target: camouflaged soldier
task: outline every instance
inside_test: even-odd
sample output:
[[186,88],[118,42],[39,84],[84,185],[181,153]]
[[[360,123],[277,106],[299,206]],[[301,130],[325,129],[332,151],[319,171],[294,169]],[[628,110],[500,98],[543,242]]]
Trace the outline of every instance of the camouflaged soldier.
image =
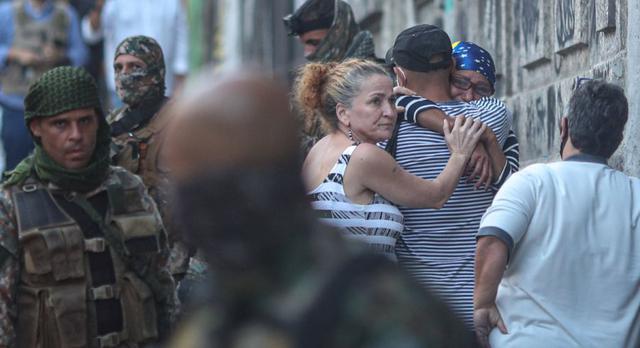
[[168,212],[167,183],[167,171],[162,167],[160,156],[163,140],[163,131],[169,119],[160,111],[169,100],[165,96],[165,64],[161,47],[154,39],[144,36],[133,36],[122,41],[116,49],[114,64],[116,91],[124,106],[108,115],[107,120],[110,125],[113,144],[111,154],[113,164],[120,166],[141,177],[151,196],[155,200],[169,234],[169,242],[171,246],[171,256],[169,264],[171,272],[177,280],[181,279],[187,271],[190,254],[172,231]]
[[170,331],[176,307],[173,279],[166,269],[167,248],[165,231],[153,200],[148,196],[140,179],[121,168],[109,166],[110,135],[108,125],[103,117],[95,80],[82,68],[60,67],[47,72],[31,86],[25,100],[25,118],[35,144],[35,152],[8,174],[0,190],[0,346],[19,347],[128,347],[155,342]]
[[[293,13],[286,16],[283,20],[290,36],[297,36],[304,47],[304,54],[307,61],[317,62],[340,61],[350,58],[358,58],[376,60],[373,36],[369,31],[361,30],[355,19],[351,6],[343,0],[308,0]],[[312,146],[327,133],[322,121],[322,117],[302,117],[302,113],[299,113],[302,126],[302,151],[306,155]]]
[[286,106],[286,93],[269,80],[241,76],[230,80],[206,75],[198,88],[187,91],[169,110],[174,120],[167,133],[167,161],[178,188],[174,209],[188,241],[198,245],[205,251],[214,281],[207,307],[203,306],[173,342],[173,347],[333,347],[473,347],[470,335],[444,305],[426,293],[383,256],[372,255],[363,250],[352,250],[337,232],[319,224],[310,210],[300,176],[295,121]]

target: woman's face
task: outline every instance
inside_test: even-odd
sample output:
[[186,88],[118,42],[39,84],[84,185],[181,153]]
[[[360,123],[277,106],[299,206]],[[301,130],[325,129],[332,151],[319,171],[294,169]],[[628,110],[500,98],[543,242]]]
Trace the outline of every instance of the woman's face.
[[395,105],[395,97],[393,93],[393,87],[391,79],[385,75],[373,75],[363,81],[360,92],[352,102],[351,108],[344,108],[345,118],[348,123],[347,126],[351,129],[354,139],[361,142],[372,143],[376,143],[391,138],[397,117]]
[[490,96],[493,94],[493,90],[488,80],[481,74],[475,71],[465,70],[456,70],[452,73],[451,80],[451,93],[454,99],[466,102],[468,102]]

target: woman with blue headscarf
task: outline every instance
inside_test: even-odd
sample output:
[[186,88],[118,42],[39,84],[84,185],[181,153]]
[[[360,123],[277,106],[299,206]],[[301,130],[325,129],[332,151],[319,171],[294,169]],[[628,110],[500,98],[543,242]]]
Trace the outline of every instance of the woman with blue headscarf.
[[478,45],[470,42],[459,41],[453,44],[452,55],[455,61],[456,68],[451,77],[452,96],[456,99],[468,102],[493,95],[495,91],[494,85],[496,81],[494,61],[489,53]]
[[[451,78],[451,94],[454,99],[469,102],[491,96],[495,93],[495,86],[496,80],[495,65],[491,55],[483,48],[471,42],[459,41],[453,44],[452,55],[455,61],[455,69],[452,73]],[[505,142],[503,149],[506,159],[505,166],[501,174],[493,184],[499,187],[513,173],[519,170],[519,145],[515,133],[511,130],[508,137]]]
[[[495,92],[496,75],[494,62],[491,56],[485,49],[471,42],[459,41],[453,44],[452,56],[455,61],[455,67],[452,67],[451,78],[451,97],[459,101],[470,102],[486,97],[491,97]],[[511,130],[502,148],[494,141],[486,141],[487,145],[479,155],[473,154],[467,175],[469,179],[477,178],[476,188],[490,185],[495,191],[505,182],[510,175],[519,170],[519,146],[515,133]],[[435,131],[440,131],[443,121],[450,118],[440,110],[435,103],[423,100],[424,103],[433,105],[416,108],[411,108],[403,114],[405,121],[416,122],[423,127]],[[402,87],[396,87],[395,94],[416,94]],[[392,61],[388,59],[388,64],[393,65]],[[387,149],[393,149],[392,145]],[[510,112],[507,117],[511,117]]]

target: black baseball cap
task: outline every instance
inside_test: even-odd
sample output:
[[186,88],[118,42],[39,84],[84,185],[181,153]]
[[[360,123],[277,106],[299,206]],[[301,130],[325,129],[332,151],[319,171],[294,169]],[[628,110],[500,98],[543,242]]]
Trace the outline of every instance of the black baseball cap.
[[393,49],[392,57],[395,64],[406,69],[419,72],[429,72],[450,67],[452,62],[452,48],[451,41],[446,32],[434,25],[422,24],[407,29],[403,31],[397,36],[392,49]]
[[392,47],[386,52],[385,57],[385,65],[391,67],[395,66],[395,63],[393,55],[393,47]]
[[310,31],[320,29],[329,29],[333,23],[335,8],[335,0],[308,0],[293,13],[288,15],[283,18],[284,23],[290,36],[298,36]]

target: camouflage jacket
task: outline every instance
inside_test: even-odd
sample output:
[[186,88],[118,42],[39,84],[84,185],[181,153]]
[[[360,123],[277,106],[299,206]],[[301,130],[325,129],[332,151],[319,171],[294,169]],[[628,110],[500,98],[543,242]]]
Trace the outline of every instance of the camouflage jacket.
[[[291,243],[291,249],[281,250],[282,261],[274,263],[281,266],[280,274],[287,274],[280,279],[276,270],[273,274],[256,273],[257,277],[239,275],[228,277],[213,269],[214,289],[220,291],[220,299],[212,301],[191,319],[175,337],[170,347],[224,347],[239,348],[260,346],[269,348],[314,347],[474,347],[472,334],[453,316],[448,308],[407,277],[396,265],[380,256],[349,248],[335,231],[320,229],[320,234],[306,238],[307,242]],[[234,296],[225,296],[232,291]]]
[[[171,252],[168,264],[170,270],[173,275],[182,277],[188,272],[190,252],[182,242],[171,222],[168,187],[168,171],[163,165],[161,152],[163,144],[163,132],[170,118],[162,111],[162,107],[168,102],[166,98],[147,108],[135,112],[151,112],[152,116],[139,128],[136,124],[132,130],[113,136],[111,154],[112,164],[120,166],[141,177],[151,196],[155,201],[168,233]],[[113,125],[127,116],[128,107],[125,106],[111,113],[107,118],[108,124]]]
[[[16,300],[17,288],[20,284],[21,272],[21,261],[23,257],[23,252],[19,242],[16,212],[9,187],[0,186],[0,347],[16,347],[16,320],[19,309]],[[167,335],[176,318],[179,304],[176,296],[174,282],[166,267],[169,254],[165,237],[159,240],[161,251],[143,258],[138,257],[131,261],[129,265],[132,269],[143,269],[145,274],[140,277],[148,284],[155,299],[158,322],[158,330],[165,330],[162,334]],[[150,205],[159,220],[159,216],[153,200],[149,197],[140,179],[119,167],[111,167],[109,175],[102,185],[83,196],[88,199],[106,191],[109,186],[119,183],[122,177],[126,177],[144,192],[143,200]],[[55,192],[61,190],[52,184],[46,186]]]

